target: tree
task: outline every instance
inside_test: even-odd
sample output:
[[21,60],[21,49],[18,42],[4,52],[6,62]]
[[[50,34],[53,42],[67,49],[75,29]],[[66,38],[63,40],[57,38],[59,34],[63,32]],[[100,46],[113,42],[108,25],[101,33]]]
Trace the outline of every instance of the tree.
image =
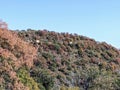
[[8,29],[8,27],[7,23],[1,20],[0,21],[0,28],[3,29]]

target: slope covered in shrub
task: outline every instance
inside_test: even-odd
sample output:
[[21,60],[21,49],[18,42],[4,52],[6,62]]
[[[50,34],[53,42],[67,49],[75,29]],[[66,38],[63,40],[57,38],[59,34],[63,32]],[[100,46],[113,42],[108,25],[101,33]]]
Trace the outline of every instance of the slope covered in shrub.
[[[94,40],[87,37],[81,36],[76,34],[60,33],[52,32],[54,31],[41,30],[35,31],[30,29],[26,31],[19,31],[17,34],[27,42],[31,43],[34,46],[38,48],[37,55],[37,59],[34,63],[34,67],[32,68],[31,69],[31,77],[32,77],[38,82],[40,76],[36,73],[40,72],[42,72],[38,70],[46,70],[51,74],[51,78],[55,77],[54,78],[54,85],[50,87],[54,87],[57,90],[56,88],[63,87],[78,87],[81,89],[89,90],[87,89],[94,90],[99,89],[104,90],[108,89],[106,90],[120,89],[120,83],[119,85],[120,77],[119,78],[120,74],[119,75],[120,67],[120,55],[119,50],[104,42],[100,43]],[[43,86],[47,87],[44,83]]]
[[61,33],[57,33],[52,31],[42,30],[35,31],[30,29],[25,31],[24,30],[20,31],[14,31],[8,30],[7,24],[4,22],[0,22],[0,90],[80,90],[119,90],[120,88],[120,51],[104,42],[101,43],[87,37],[78,35],[77,34]]

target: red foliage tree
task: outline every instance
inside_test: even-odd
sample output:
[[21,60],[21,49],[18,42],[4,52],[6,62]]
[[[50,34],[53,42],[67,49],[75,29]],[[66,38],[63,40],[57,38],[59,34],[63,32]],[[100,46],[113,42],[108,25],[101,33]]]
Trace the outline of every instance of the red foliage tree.
[[8,27],[7,23],[2,21],[1,19],[0,21],[0,28],[3,29],[8,29]]

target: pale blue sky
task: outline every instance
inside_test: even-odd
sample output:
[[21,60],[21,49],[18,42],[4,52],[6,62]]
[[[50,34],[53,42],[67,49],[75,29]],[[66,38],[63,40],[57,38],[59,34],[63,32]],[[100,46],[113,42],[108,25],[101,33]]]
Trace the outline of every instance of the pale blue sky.
[[80,35],[84,35],[93,38],[98,41],[105,41],[110,44],[118,48],[120,48],[120,34],[119,36],[120,30],[120,0],[1,0],[0,3],[0,18],[7,22],[9,24],[9,28],[12,29],[25,29],[29,28],[36,29],[47,29],[51,31],[64,32],[74,33],[78,33]]

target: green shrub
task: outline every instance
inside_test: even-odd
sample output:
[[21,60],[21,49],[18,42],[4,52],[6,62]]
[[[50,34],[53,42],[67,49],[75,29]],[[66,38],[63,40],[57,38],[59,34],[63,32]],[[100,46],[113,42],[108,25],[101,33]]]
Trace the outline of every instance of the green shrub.
[[120,78],[115,81],[116,87],[116,88],[120,89]]
[[48,52],[44,52],[43,54],[42,52],[42,56],[46,59],[54,60],[53,59],[53,55],[52,54]]
[[60,47],[60,45],[56,43],[55,45],[54,43],[55,50],[59,51]]
[[41,90],[38,88],[38,84],[33,80],[35,79],[31,78],[28,72],[25,68],[21,68],[17,71],[17,75],[22,83],[26,86],[29,87],[30,90]]
[[5,58],[4,59],[1,55],[0,57],[0,62],[3,62]]
[[[45,88],[45,90],[51,90],[51,89],[54,85],[54,77],[49,74],[47,70],[43,70],[39,68],[35,68],[30,71],[32,71],[31,74],[32,78],[33,77],[36,82],[42,84]],[[43,88],[43,90],[44,90],[44,89]]]
[[12,84],[10,83],[14,82],[11,80],[9,75],[5,72],[3,72],[3,77],[4,81],[2,82],[0,82],[0,90],[4,90],[11,89],[11,86],[7,86]]

